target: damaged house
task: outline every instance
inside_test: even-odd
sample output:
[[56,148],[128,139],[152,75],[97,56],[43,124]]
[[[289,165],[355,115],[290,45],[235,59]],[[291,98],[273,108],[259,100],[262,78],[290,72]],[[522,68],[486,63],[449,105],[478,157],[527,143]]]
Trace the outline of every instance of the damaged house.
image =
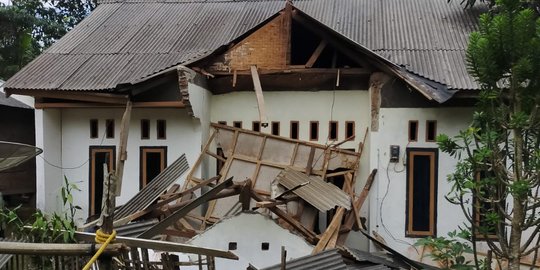
[[[255,208],[303,237],[320,251],[344,244],[365,250],[376,250],[362,235],[350,231],[364,226],[368,231],[377,233],[389,246],[411,258],[421,260],[422,254],[411,245],[420,237],[444,235],[462,223],[460,209],[445,202],[444,196],[450,188],[445,179],[456,163],[452,158],[436,149],[435,136],[440,133],[455,134],[469,124],[478,86],[466,72],[465,53],[469,33],[474,30],[482,5],[467,11],[454,2],[422,0],[382,0],[212,1],[111,1],[101,0],[92,14],[5,83],[6,93],[35,97],[37,146],[43,149],[43,160],[37,159],[37,207],[51,212],[61,206],[58,194],[64,175],[82,189],[73,200],[83,208],[80,219],[100,213],[103,185],[103,163],[113,169],[117,158],[125,159],[122,189],[116,205],[127,204],[152,181],[166,181],[165,190],[176,182],[177,191],[194,197],[180,199],[163,220],[144,229],[140,237],[149,238],[169,231],[170,240],[186,241],[204,237],[204,230],[241,211]],[[191,169],[188,174],[164,177],[166,168],[180,160],[183,153]],[[121,134],[121,120],[128,102],[132,108],[130,122]],[[127,155],[117,148],[121,136],[127,136]],[[229,196],[216,196],[221,188],[230,178]],[[215,190],[214,200],[207,204],[196,200]],[[219,248],[225,248],[233,240],[225,238]],[[115,224],[124,225],[135,219],[127,218]],[[201,186],[217,175],[212,186]],[[186,205],[194,207],[178,214]],[[173,234],[169,226],[176,226]]]

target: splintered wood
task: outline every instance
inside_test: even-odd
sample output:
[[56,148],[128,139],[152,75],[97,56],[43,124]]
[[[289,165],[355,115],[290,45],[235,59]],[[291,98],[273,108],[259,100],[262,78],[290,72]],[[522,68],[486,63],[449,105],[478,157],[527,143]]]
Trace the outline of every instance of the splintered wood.
[[[130,220],[149,218],[160,218],[159,223],[145,226],[138,239],[147,239],[162,235],[173,241],[184,241],[204,232],[207,227],[225,218],[242,211],[257,211],[262,214],[268,215],[283,227],[301,235],[314,246],[314,254],[343,244],[351,230],[359,230],[362,226],[359,212],[367,196],[376,172],[372,172],[363,190],[357,195],[355,191],[355,183],[361,153],[339,149],[340,143],[327,146],[216,124],[211,124],[212,132],[201,154],[188,174],[182,188],[173,187],[163,194],[157,195],[158,201],[130,215]],[[196,176],[199,172],[207,170],[213,164],[219,164],[221,169],[214,178],[204,179]],[[319,223],[326,218],[327,222]]]
[[[218,163],[222,164],[217,184],[233,177],[234,185],[230,188],[237,190],[234,195],[209,201],[206,210],[198,221],[190,223],[195,231],[202,231],[214,222],[239,211],[256,210],[264,214],[269,214],[278,219],[278,223],[303,235],[307,241],[315,245],[314,253],[340,245],[350,230],[361,228],[359,213],[372,181],[372,175],[361,195],[356,197],[354,187],[361,153],[340,149],[335,146],[327,146],[211,123],[212,133],[201,154],[188,175],[181,193],[192,190],[208,183],[194,175],[207,165]],[[334,214],[330,222],[318,232],[314,231],[317,215],[326,213],[320,211],[327,211]],[[292,173],[285,183],[280,181],[279,174],[284,182],[283,172]],[[343,182],[342,187],[329,184]],[[221,149],[222,155],[218,155],[217,149]],[[329,192],[321,192],[321,188]]]

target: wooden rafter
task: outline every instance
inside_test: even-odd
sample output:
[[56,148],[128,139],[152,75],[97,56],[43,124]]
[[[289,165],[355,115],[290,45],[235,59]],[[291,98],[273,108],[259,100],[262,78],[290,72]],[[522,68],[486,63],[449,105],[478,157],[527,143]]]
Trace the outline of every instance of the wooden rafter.
[[255,91],[258,105],[259,115],[259,119],[262,126],[264,127],[268,126],[268,119],[266,115],[265,105],[262,87],[256,66],[251,66],[251,68],[250,68],[254,86]]
[[326,48],[327,42],[326,40],[322,40],[317,47],[305,65],[306,68],[310,68],[313,67],[313,66],[318,59],[324,49]]

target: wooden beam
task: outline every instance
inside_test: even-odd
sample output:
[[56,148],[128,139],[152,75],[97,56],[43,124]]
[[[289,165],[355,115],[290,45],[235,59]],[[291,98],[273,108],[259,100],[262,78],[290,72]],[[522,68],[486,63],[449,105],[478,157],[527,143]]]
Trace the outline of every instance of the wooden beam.
[[313,250],[312,254],[316,254],[326,249],[327,246],[329,242],[334,234],[339,232],[339,228],[341,224],[345,210],[343,207],[339,207],[331,222],[326,230],[321,237],[319,241]]
[[265,127],[268,126],[268,120],[266,114],[264,98],[262,90],[262,86],[260,80],[257,70],[257,66],[251,66],[251,68],[250,68],[254,86],[255,91],[258,105],[259,114],[259,118],[261,125],[261,126]]
[[[46,243],[33,243],[11,242],[1,242],[0,247],[0,254],[13,254],[30,255],[53,256],[57,255],[70,256],[92,256],[96,250],[100,248],[102,244],[68,244]],[[119,255],[123,249],[128,249],[122,243],[115,243],[114,244],[110,244],[105,248],[104,255]],[[95,242],[93,238],[91,242]]]
[[[269,210],[278,216],[286,222],[288,223],[299,232],[307,238],[307,241],[314,244],[318,241],[318,237],[315,234],[315,233],[309,230],[303,226],[300,222],[296,220],[287,213],[280,209],[275,206],[267,208],[269,209]],[[252,190],[251,194],[253,199],[257,201],[258,202],[265,201],[265,198],[258,194]]]
[[367,68],[372,70],[373,65],[367,61],[362,57],[359,56],[358,52],[345,45],[328,32],[324,31],[318,26],[313,23],[307,19],[304,15],[300,14],[298,10],[294,10],[292,17],[295,21],[299,23],[318,36],[322,39],[327,41],[333,47],[348,57],[353,61],[361,65],[362,67]]
[[15,94],[31,96],[38,98],[49,98],[81,101],[90,102],[104,103],[109,104],[118,104],[125,105],[129,99],[127,95],[123,95],[106,93],[100,93],[85,91],[78,91],[56,90],[26,90],[19,89],[15,90],[10,90],[8,95]]
[[[191,245],[165,241],[161,241],[129,237],[117,236],[115,240],[116,243],[121,243],[126,245],[129,247],[136,247],[168,252],[177,252],[193,254],[197,254],[216,257],[235,260],[238,260],[238,256],[228,251],[199,247]],[[85,241],[94,242],[95,237],[95,233],[79,232],[75,232],[75,237],[81,241]]]
[[291,62],[291,49],[292,17],[292,11],[293,7],[291,3],[287,1],[284,11],[282,15],[283,19],[282,33],[284,38],[284,42],[286,47],[285,54],[286,63],[288,66]]
[[230,178],[215,186],[215,187],[199,197],[195,199],[189,204],[186,205],[169,216],[140,235],[139,238],[143,238],[148,239],[154,236],[159,234],[167,228],[186,215],[192,210],[208,200],[210,198],[218,194],[222,190],[232,185],[232,177]]
[[326,48],[327,42],[326,40],[322,40],[317,47],[305,65],[306,68],[311,68],[318,59],[324,49]]
[[[33,105],[36,109],[55,108],[118,108],[123,108],[126,106],[123,104],[110,104],[106,103],[86,102],[82,103],[58,102],[37,102]],[[157,101],[155,102],[132,102],[132,107],[135,108],[185,108],[185,104],[181,101]]]
[[129,130],[131,115],[132,105],[131,101],[128,101],[126,107],[125,111],[122,118],[121,124],[120,135],[119,150],[119,154],[117,159],[116,170],[116,185],[115,194],[117,197],[121,195],[123,174],[125,161],[127,160],[127,144],[128,140]]
[[[293,66],[289,66],[284,69],[259,69],[258,71],[259,75],[284,74],[298,73],[299,74],[336,74],[337,70],[334,68],[305,68],[305,64],[300,67]],[[344,68],[340,70],[341,75],[369,75],[373,72],[371,70],[364,68]],[[243,70],[235,70],[233,73],[221,71],[215,71],[214,74],[218,76],[233,76],[233,81],[235,72],[238,76],[244,76],[251,75],[251,71]]]
[[242,186],[241,189],[239,196],[239,200],[242,206],[242,211],[249,211],[250,209],[251,194],[252,184],[251,180],[246,180]]
[[[353,211],[360,211],[360,210],[368,195],[371,187],[374,181],[376,173],[377,173],[377,169],[374,169],[369,176],[363,189],[356,201],[353,202]],[[349,213],[345,218],[345,222],[344,222],[342,231],[345,232],[339,236],[338,243],[344,243],[347,237],[348,237],[348,233],[352,230],[355,223],[360,222],[356,218],[355,213]],[[361,230],[361,225],[359,225],[359,226]]]

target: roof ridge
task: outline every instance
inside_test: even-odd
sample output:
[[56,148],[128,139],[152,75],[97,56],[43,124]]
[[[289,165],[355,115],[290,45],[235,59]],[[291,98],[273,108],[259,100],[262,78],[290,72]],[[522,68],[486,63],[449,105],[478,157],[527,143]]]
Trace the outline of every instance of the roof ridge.
[[407,48],[399,49],[386,49],[382,48],[384,49],[374,49],[373,51],[377,52],[380,51],[466,51],[466,49],[452,48],[447,48],[449,49],[443,48],[425,49],[411,49]]

